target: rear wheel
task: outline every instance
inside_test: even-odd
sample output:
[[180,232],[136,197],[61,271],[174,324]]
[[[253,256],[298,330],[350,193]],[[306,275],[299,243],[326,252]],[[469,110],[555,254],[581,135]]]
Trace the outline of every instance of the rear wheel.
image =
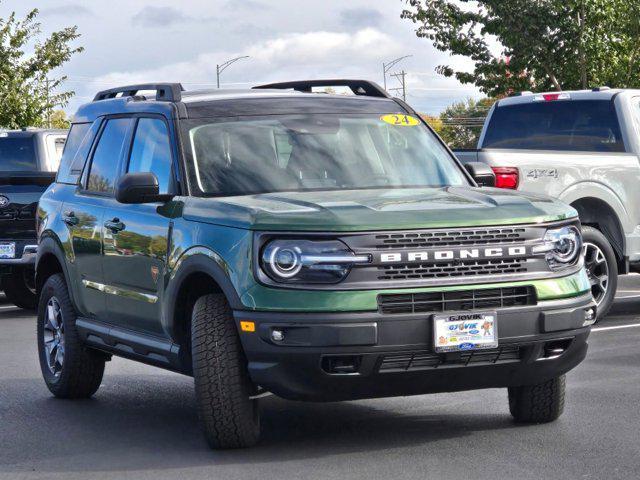
[[192,315],[192,355],[196,397],[199,416],[204,427],[205,436],[210,446],[215,449],[248,447],[257,443],[260,433],[260,420],[257,400],[250,398],[256,393],[247,370],[247,362],[243,352],[231,309],[224,296],[219,294],[208,294],[197,300]]
[[564,375],[539,384],[526,386],[512,387],[508,387],[508,393],[510,412],[516,421],[522,423],[546,423],[554,421],[563,413],[565,401],[566,380]]
[[98,390],[104,373],[105,357],[100,353],[87,349],[81,342],[75,325],[76,313],[69,297],[66,284],[62,275],[57,274],[48,278],[43,287],[38,306],[37,329],[37,338],[41,369],[46,385],[55,396],[61,398],[89,398]]
[[593,227],[585,226],[583,229],[583,233],[585,265],[591,286],[592,295],[597,306],[597,315],[598,319],[604,318],[612,306],[617,288],[618,272],[617,261],[614,250],[605,236],[599,231]]
[[35,273],[33,268],[29,267],[20,267],[15,269],[9,274],[2,277],[1,288],[10,302],[21,308],[29,310],[35,310],[37,306],[37,296],[35,288]]

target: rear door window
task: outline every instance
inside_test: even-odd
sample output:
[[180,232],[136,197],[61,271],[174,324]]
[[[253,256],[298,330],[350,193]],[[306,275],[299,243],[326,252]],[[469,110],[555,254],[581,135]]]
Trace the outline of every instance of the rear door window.
[[82,173],[86,160],[99,126],[101,122],[97,121],[93,123],[80,123],[72,125],[65,143],[61,158],[56,181],[59,183],[72,184],[77,184]]
[[484,148],[607,152],[625,152],[618,120],[613,102],[609,100],[566,100],[536,102],[505,106],[497,106],[491,117],[482,146]]
[[4,137],[0,131],[0,171],[9,172],[16,172],[25,171],[30,172],[38,170],[37,156],[35,146],[34,135],[9,136],[7,133]]

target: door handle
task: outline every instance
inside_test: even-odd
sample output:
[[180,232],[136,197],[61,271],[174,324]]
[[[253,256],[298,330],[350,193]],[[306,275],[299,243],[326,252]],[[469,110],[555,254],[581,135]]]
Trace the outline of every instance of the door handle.
[[73,211],[65,211],[63,214],[63,222],[68,225],[70,226],[74,226],[78,224],[79,223],[79,219],[75,215]]
[[125,229],[126,225],[117,218],[113,218],[112,220],[104,222],[104,227],[111,231],[113,233],[117,233]]

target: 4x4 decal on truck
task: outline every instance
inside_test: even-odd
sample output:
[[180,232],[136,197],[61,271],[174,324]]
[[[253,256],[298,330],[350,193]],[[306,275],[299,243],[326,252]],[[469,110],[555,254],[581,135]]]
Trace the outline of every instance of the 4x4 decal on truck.
[[553,178],[558,179],[558,171],[555,167],[551,169],[533,169],[526,172],[526,177],[531,179],[548,178]]

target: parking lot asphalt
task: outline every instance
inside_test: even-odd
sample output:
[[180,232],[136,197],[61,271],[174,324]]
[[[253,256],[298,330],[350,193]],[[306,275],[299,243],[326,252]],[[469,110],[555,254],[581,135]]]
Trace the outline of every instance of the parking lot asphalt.
[[53,399],[41,379],[35,345],[35,320],[33,314],[19,310],[0,299],[0,479],[258,479],[438,479],[542,479],[617,479],[638,478],[640,469],[640,275],[622,278],[620,296],[610,316],[602,321],[592,333],[587,360],[568,375],[568,393],[565,413],[558,422],[546,425],[516,426],[509,415],[505,389],[325,404],[295,403],[269,396],[262,403],[264,437],[258,447],[249,450],[214,452],[208,449],[199,430],[190,378],[120,359],[109,362],[101,389],[92,400],[72,401]]

